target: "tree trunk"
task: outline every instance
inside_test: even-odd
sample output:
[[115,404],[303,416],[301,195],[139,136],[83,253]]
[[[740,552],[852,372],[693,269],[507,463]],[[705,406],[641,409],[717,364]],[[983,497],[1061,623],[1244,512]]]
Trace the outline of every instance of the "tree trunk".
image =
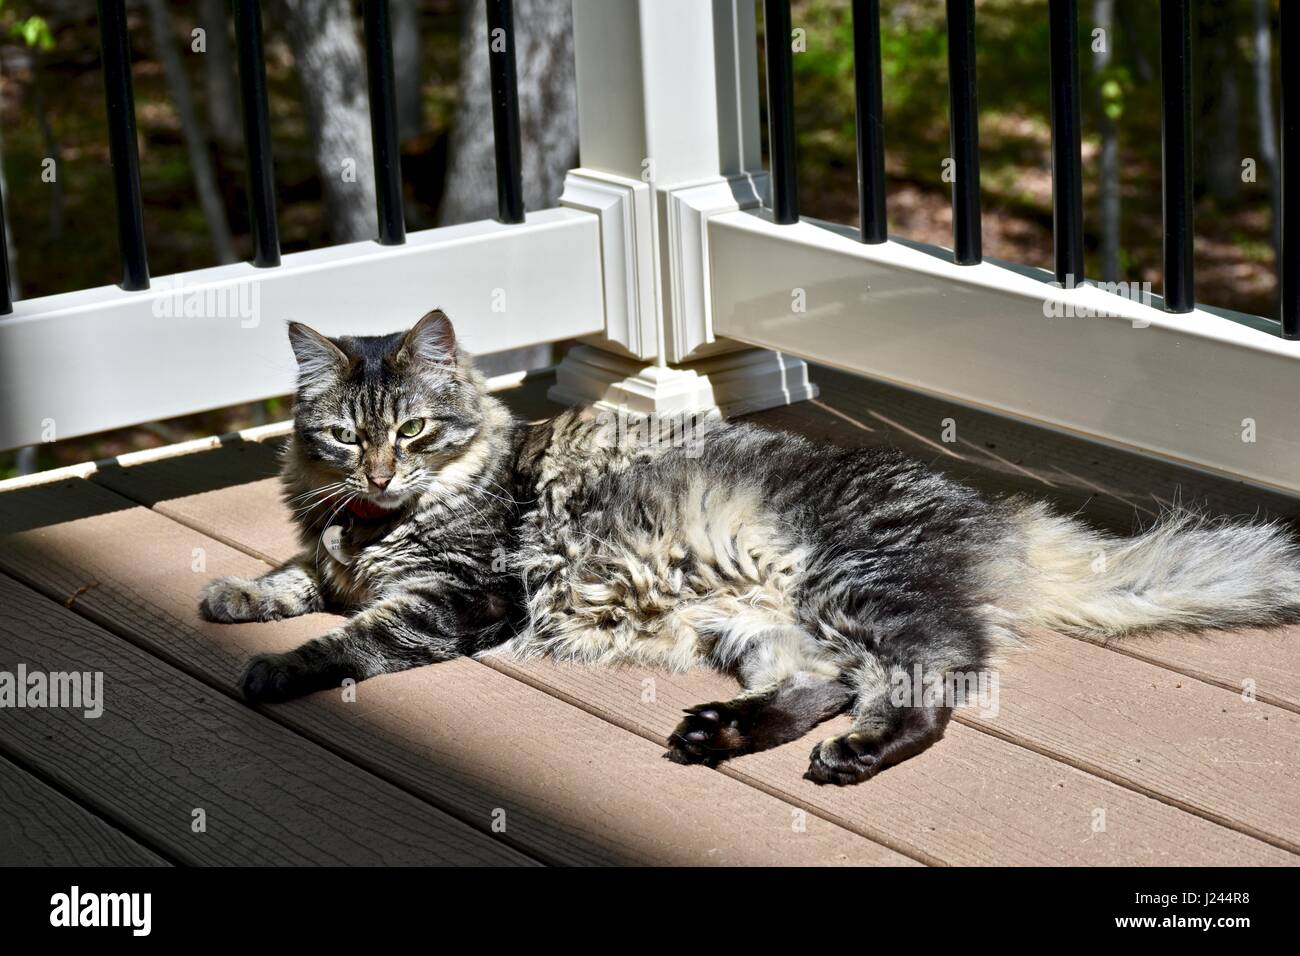
[[8,189],[3,160],[4,154],[4,142],[3,129],[0,127],[0,196],[6,201],[0,204],[4,208],[0,223],[0,229],[3,229],[5,242],[4,246],[9,283],[9,291],[10,301],[17,302],[20,297],[20,284],[18,276],[18,261],[16,245],[10,224],[9,211],[9,201],[11,194]]
[[188,78],[176,47],[177,40],[173,22],[166,0],[147,0],[157,55],[161,63],[179,118],[198,199],[206,222],[217,261],[223,263],[236,261],[224,205],[216,181],[206,137],[201,129],[194,109]]
[[1259,139],[1259,162],[1268,178],[1272,211],[1272,238],[1275,254],[1280,250],[1281,184],[1278,162],[1277,136],[1272,93],[1271,40],[1271,12],[1269,0],[1254,0],[1252,25],[1254,56],[1253,70]]
[[[1099,81],[1098,87],[1101,100],[1101,144],[1098,193],[1101,225],[1101,279],[1107,282],[1119,282],[1120,256],[1121,207],[1119,177],[1119,153],[1117,124],[1106,112],[1107,102]],[[1113,58],[1114,27],[1114,0],[1094,0],[1094,25],[1105,31],[1105,49],[1093,56],[1094,72],[1104,81]]]
[[1240,163],[1242,156],[1239,128],[1240,99],[1236,68],[1237,4],[1234,0],[1197,4],[1200,41],[1196,48],[1200,56],[1196,67],[1201,98],[1200,120],[1202,132],[1197,138],[1201,148],[1201,162],[1210,193],[1222,204],[1236,200],[1241,193]]
[[[554,206],[563,190],[564,175],[577,161],[577,119],[570,0],[516,0],[514,11],[525,204],[531,211]],[[496,211],[495,165],[486,16],[483,0],[462,0],[463,21],[459,94],[450,151],[447,186],[439,216],[440,224],[453,224],[495,217]]]
[[[4,233],[6,262],[8,269],[10,300],[16,302],[20,299],[20,287],[17,268],[17,254],[9,218],[7,202],[3,204],[3,214],[0,226]],[[36,472],[37,455],[35,446],[26,446],[14,450],[15,475],[22,476]],[[5,175],[3,162],[4,148],[3,130],[0,128],[0,196],[6,199],[10,196]]]
[[391,12],[397,113],[400,139],[405,140],[420,134],[423,126],[422,60],[423,56],[420,26],[420,0],[391,0]]
[[50,191],[47,221],[47,236],[52,241],[60,239],[63,235],[65,205],[62,181],[59,177],[58,163],[61,156],[61,150],[50,121],[46,102],[43,72],[43,54],[38,50],[32,50],[32,91],[33,109],[41,134],[45,157],[55,161],[54,180],[47,185]]
[[325,218],[330,235],[337,242],[357,241],[377,236],[376,200],[364,54],[349,0],[275,0],[276,21],[285,31],[294,56],[308,126],[322,183]]
[[200,26],[205,30],[206,50],[203,55],[203,60],[209,124],[217,141],[226,146],[236,147],[242,143],[242,132],[235,73],[229,3],[225,0],[198,0],[197,15]]

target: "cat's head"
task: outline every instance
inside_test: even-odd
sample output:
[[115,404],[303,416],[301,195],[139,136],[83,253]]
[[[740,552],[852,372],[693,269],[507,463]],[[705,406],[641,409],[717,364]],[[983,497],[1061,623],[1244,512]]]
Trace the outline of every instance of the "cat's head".
[[484,427],[492,423],[501,407],[486,394],[481,377],[458,349],[452,324],[441,310],[429,312],[409,331],[377,336],[327,337],[298,322],[289,323],[289,339],[298,363],[294,437],[289,451],[288,476],[291,488],[332,489],[319,500],[372,509],[395,509],[440,483],[448,484],[456,472],[467,470]]

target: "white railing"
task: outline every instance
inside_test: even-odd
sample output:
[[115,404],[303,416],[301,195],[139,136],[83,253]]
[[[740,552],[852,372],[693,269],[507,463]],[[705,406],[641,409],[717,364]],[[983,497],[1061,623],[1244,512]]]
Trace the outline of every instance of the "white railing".
[[286,255],[278,268],[260,270],[244,262],[154,279],[150,289],[132,293],[112,286],[21,301],[0,322],[0,447],[14,447],[75,436],[293,392],[295,365],[284,329],[289,320],[303,321],[327,334],[378,334],[407,327],[431,308],[440,307],[453,317],[465,348],[480,354],[598,332],[603,326],[598,230],[594,216],[555,208],[529,214],[524,224],[509,225],[488,221],[411,233],[403,246],[383,246],[371,240]]
[[[1045,272],[990,263],[963,267],[909,242],[863,245],[842,228],[807,221],[777,226],[760,206],[768,187],[760,153],[756,28],[753,0],[574,0],[581,166],[569,173],[560,209],[532,212],[523,224],[480,223],[412,234],[404,247],[361,243],[287,256],[279,269],[227,266],[160,280],[147,292],[128,293],[114,287],[20,302],[0,323],[0,448],[21,445],[286,393],[294,367],[281,327],[287,319],[307,321],[327,333],[392,332],[437,305],[450,312],[468,349],[481,352],[584,336],[559,367],[553,396],[566,401],[606,401],[645,411],[749,410],[815,396],[802,359],[814,360],[965,403],[1290,491],[1300,491],[1300,429],[1290,406],[1300,367],[1300,345],[1207,310],[1172,316],[1137,297],[1092,288],[1056,289]],[[225,314],[175,315],[176,305],[220,296],[256,303],[257,322],[227,305]]]

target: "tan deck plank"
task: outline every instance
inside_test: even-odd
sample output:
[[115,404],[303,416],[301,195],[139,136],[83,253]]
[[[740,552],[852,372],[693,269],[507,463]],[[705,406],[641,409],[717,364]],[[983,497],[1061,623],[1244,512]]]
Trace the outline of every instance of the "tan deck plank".
[[[31,671],[103,673],[103,713],[92,720],[79,710],[51,706],[10,710],[0,722],[0,746],[111,820],[178,859],[192,864],[506,864],[531,862],[509,848],[269,720],[7,576],[0,576],[0,602],[8,611],[0,623],[0,657],[11,672],[20,661]],[[205,812],[206,831],[192,831],[195,809]]]
[[[268,709],[267,714],[484,830],[504,811],[504,840],[548,861],[574,863],[906,864],[912,861],[845,829],[813,817],[803,833],[792,829],[792,808],[774,797],[720,775],[695,773],[661,759],[662,748],[476,662],[464,660],[375,679],[360,685],[356,704],[328,692]],[[258,574],[267,567],[255,559],[142,507],[129,506],[107,489],[78,480],[0,494],[0,519],[30,527],[0,544],[0,565],[87,616],[223,689],[231,689],[248,653],[288,649],[332,626],[338,620],[324,614],[269,624],[220,626],[198,620],[195,597],[206,578],[223,574]],[[195,547],[203,549],[206,570],[191,571]]]
[[990,717],[964,709],[957,719],[1078,766],[1300,853],[1300,715],[1080,641],[1044,630],[1028,634],[1024,651],[1010,655],[1000,669],[999,711]]
[[[207,520],[206,507],[210,502],[237,506],[242,487],[252,481],[263,482],[272,495],[258,495],[258,501],[274,501],[278,512],[287,517],[287,508],[274,497],[278,490],[279,450],[283,442],[278,439],[262,442],[245,441],[233,436],[217,448],[172,458],[163,458],[128,467],[102,466],[89,478],[133,502],[144,505],[221,540],[220,525]],[[264,559],[271,560],[258,546],[266,543],[255,537],[241,542],[242,549],[252,551]],[[176,488],[184,488],[185,492],[178,496]]]
[[[979,748],[984,757],[994,757],[989,774],[972,778],[965,770],[955,769],[941,793],[964,790],[977,783],[981,788],[1000,787],[1006,792],[997,805],[1017,810],[1003,818],[1007,839],[994,841],[983,849],[994,855],[980,861],[1023,862],[1028,858],[1042,863],[1038,848],[1013,837],[1025,827],[1021,804],[1013,798],[1018,784],[1017,778],[1004,772],[1005,765],[1014,764],[1041,782],[1052,781],[1069,772],[1046,758],[1010,753],[1014,748],[977,740],[978,735],[971,734],[962,739]],[[237,543],[246,535],[256,535],[261,549],[288,558],[295,549],[292,527],[274,497],[274,489],[258,484],[245,487],[240,495],[210,496],[195,506],[202,508],[205,522],[219,524],[225,537]],[[1123,853],[1131,853],[1134,860],[1151,860],[1172,826],[1193,826],[1177,818],[1178,811],[1170,810],[1167,815],[1148,806],[1143,817],[1131,815],[1131,819],[1150,820],[1153,843],[1134,839],[1124,844],[1093,841],[1078,851],[1082,859],[1095,852],[1098,861],[1128,859]],[[765,768],[771,767],[772,777],[763,785],[795,799],[789,788],[801,788],[803,783],[799,778],[805,768],[809,744],[786,747],[780,764],[766,762],[769,758],[746,758]],[[926,857],[940,860],[957,859],[972,863],[972,845],[964,845],[961,829],[936,831],[936,835],[922,840]],[[1206,860],[1236,859],[1237,855],[1263,852],[1256,841],[1222,837],[1219,844],[1210,843]],[[821,791],[808,783],[808,794],[801,792],[797,802],[829,813],[836,812],[840,800],[829,791]],[[1098,804],[1085,801],[1100,799],[1099,793],[1110,794],[1111,801],[1120,799],[1103,782],[1092,780],[1087,787],[1075,787],[1075,793],[1089,811]],[[1060,814],[1073,812],[1049,806],[1035,818],[1042,824],[1042,834],[1069,833],[1057,829]],[[936,807],[910,795],[897,806],[915,808],[921,818],[930,819],[940,815],[939,808],[949,806],[945,800]],[[880,829],[863,829],[864,816],[835,816],[862,832],[889,840]],[[576,694],[574,700],[588,701],[599,698],[604,677],[592,676],[586,696]],[[621,719],[616,708],[591,705],[600,715],[619,724]],[[900,832],[907,832],[919,825],[918,820],[902,818],[895,824]],[[1043,841],[1063,855],[1071,850],[1058,839]],[[1197,858],[1196,841],[1184,841],[1188,860]],[[670,727],[657,729],[653,735],[643,728],[637,730],[655,739],[665,736]],[[1132,801],[1141,806],[1155,802],[1132,796]],[[545,684],[550,691],[565,692],[558,684]],[[269,540],[273,532],[281,536],[278,542]],[[708,695],[681,704],[702,702]],[[1040,792],[1051,792],[1044,782]],[[1177,776],[1168,785],[1176,788]],[[671,711],[675,724],[677,707]],[[745,779],[755,782],[758,778],[750,776]],[[714,681],[726,679],[709,675]],[[781,779],[787,780],[785,785],[776,784]],[[914,846],[893,842],[897,846]],[[814,791],[821,796],[809,797]]]
[[[961,725],[952,725],[943,741],[925,753],[854,788],[821,787],[802,778],[813,743],[849,727],[847,717],[828,722],[801,741],[724,763],[721,770],[929,862],[963,865],[1296,865],[1296,856],[1048,758]],[[544,661],[520,662],[493,657],[488,664],[528,681],[663,744],[686,706],[732,697],[739,685],[730,678],[707,671],[673,674],[632,667],[599,670]],[[1104,829],[1094,830],[1099,811],[1104,811]]]
[[47,784],[6,759],[0,758],[0,866],[168,866],[164,859]]

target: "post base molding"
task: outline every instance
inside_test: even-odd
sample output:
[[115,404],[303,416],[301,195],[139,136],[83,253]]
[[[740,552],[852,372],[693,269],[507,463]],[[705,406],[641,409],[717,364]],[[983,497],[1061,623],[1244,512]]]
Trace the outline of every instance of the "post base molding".
[[589,404],[640,414],[706,414],[715,411],[727,418],[817,397],[819,388],[809,381],[806,363],[787,354],[756,348],[718,355],[671,367],[644,364],[592,346],[582,345],[572,348],[557,368],[557,381],[547,394],[552,401],[568,405]]

